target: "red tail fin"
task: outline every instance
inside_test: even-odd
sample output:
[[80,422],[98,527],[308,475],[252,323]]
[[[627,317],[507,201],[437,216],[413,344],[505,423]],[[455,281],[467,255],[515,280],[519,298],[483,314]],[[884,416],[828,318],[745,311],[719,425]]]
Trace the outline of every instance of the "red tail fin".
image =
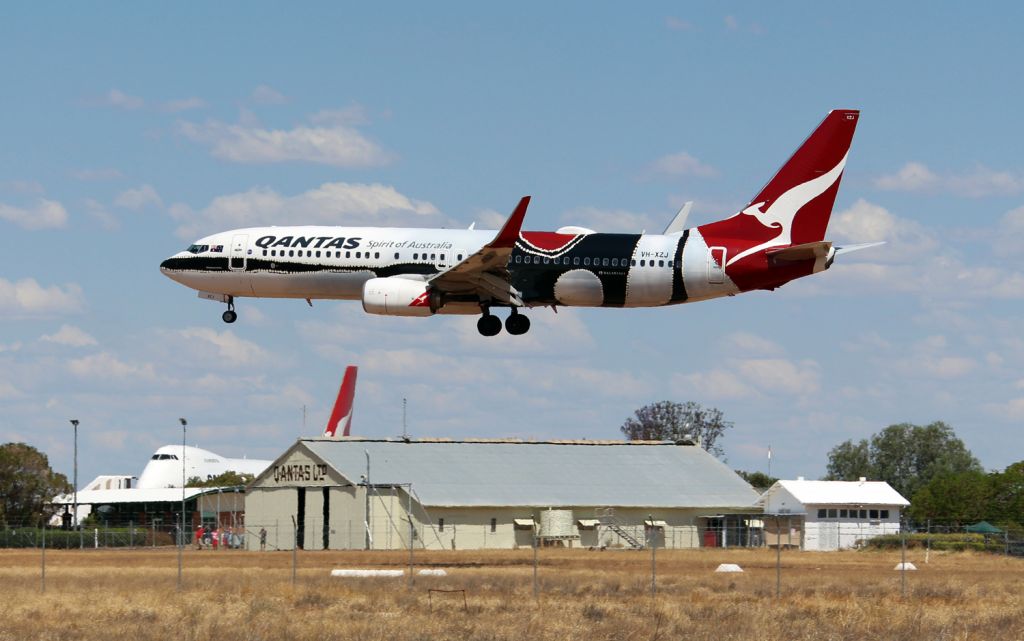
[[833,110],[774,176],[741,212],[730,218],[699,227],[708,245],[729,247],[729,265],[769,247],[808,243],[823,240],[859,115],[858,110]]
[[342,436],[350,436],[357,372],[357,366],[347,366],[333,410],[324,432],[324,436],[330,438],[336,438],[336,432],[340,422],[343,424]]

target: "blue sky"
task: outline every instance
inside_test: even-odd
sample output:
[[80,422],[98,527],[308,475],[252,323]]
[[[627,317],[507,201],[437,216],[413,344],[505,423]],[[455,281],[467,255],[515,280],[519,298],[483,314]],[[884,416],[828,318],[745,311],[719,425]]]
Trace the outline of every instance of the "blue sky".
[[[409,433],[418,437],[614,438],[635,407],[665,398],[720,407],[736,425],[723,443],[731,466],[765,470],[765,449],[772,444],[774,474],[820,476],[830,447],[898,422],[948,421],[988,469],[1024,459],[1024,341],[1019,330],[1024,312],[1024,180],[1016,62],[1024,58],[1018,5],[865,8],[739,3],[699,7],[663,2],[628,8],[596,3],[368,7],[358,4],[219,3],[209,7],[7,7],[0,22],[2,100],[0,126],[0,441],[21,440],[44,449],[57,469],[71,473],[70,417],[80,419],[80,481],[102,473],[139,473],[155,447],[180,439],[177,417],[189,418],[191,443],[233,456],[272,457],[323,426],[345,364],[361,366],[354,431],[375,437],[400,434],[402,398],[409,399]],[[654,310],[534,310],[530,335],[483,339],[470,318],[392,319],[364,315],[358,303],[242,300],[234,327],[220,322],[220,307],[160,276],[158,263],[202,234],[250,224],[496,225],[523,194],[534,196],[526,227],[546,230],[573,223],[608,231],[660,230],[684,200],[696,200],[692,224],[716,220],[741,208],[832,107],[864,110],[828,234],[838,242],[890,242],[776,292]]]

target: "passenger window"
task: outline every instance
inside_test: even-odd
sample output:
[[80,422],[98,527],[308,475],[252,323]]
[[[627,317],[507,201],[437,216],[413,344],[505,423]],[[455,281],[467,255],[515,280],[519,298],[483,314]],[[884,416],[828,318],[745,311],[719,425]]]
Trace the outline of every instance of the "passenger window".
[[395,259],[399,259],[399,253],[397,252],[395,252],[394,257]]
[[312,257],[312,250],[307,250],[306,254],[308,258],[309,257]]
[[619,266],[619,262],[617,258],[613,258],[612,260],[611,258],[611,264],[613,267],[617,267]]
[[356,252],[356,256],[354,256],[358,259],[361,258],[361,252]]
[[345,258],[349,258],[351,257],[351,253],[350,251],[346,251],[345,254]]
[[419,258],[418,253],[414,253],[413,258],[413,260],[418,260]]
[[374,253],[374,258],[377,259],[379,259],[380,255],[379,251]]
[[609,266],[609,259],[607,258],[603,258],[602,261],[602,266],[606,266],[605,267]]
[[289,257],[294,257],[294,250],[289,250]]
[[630,261],[630,265],[631,267],[635,267],[636,265],[636,261],[635,259],[631,259]]
[[669,259],[667,267],[672,268],[673,266],[673,261]]
[[590,257],[585,257],[583,261],[584,262],[584,266],[589,266],[590,264]]
[[548,257],[544,257],[543,259],[543,263],[546,265],[550,263],[550,259]]
[[320,256],[321,258],[321,252],[322,251],[318,250],[315,252],[315,256],[319,258]]
[[262,250],[262,256],[267,256],[268,253],[266,249]]
[[573,264],[578,266],[580,263],[580,259],[578,256],[573,258]]
[[520,264],[521,262],[521,256],[515,256],[514,259],[514,263],[516,264]]
[[664,260],[659,260],[658,263],[659,263],[659,267],[664,267]]
[[445,255],[443,254],[440,255],[440,260],[443,261],[445,260]]
[[462,261],[463,259],[463,255],[458,253],[457,260]]

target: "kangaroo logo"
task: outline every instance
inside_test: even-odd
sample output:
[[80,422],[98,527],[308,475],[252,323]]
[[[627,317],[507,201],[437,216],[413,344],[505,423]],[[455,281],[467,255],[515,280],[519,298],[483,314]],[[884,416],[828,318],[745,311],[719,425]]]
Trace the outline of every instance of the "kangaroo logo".
[[832,170],[818,177],[793,187],[774,200],[765,211],[761,209],[766,202],[752,204],[738,214],[745,214],[755,218],[765,227],[781,230],[777,236],[765,242],[738,253],[728,261],[727,266],[732,264],[745,257],[768,247],[791,244],[792,225],[797,212],[815,198],[821,195],[837,181],[845,166],[847,153]]

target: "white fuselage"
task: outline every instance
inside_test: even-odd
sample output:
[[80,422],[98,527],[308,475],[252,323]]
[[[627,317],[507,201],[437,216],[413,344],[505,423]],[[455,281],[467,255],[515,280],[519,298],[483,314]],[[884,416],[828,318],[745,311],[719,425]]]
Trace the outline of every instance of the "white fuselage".
[[197,477],[204,481],[230,471],[238,473],[257,475],[263,472],[272,462],[268,460],[227,458],[207,450],[191,446],[167,445],[161,447],[155,452],[139,477],[135,487],[139,489],[149,489],[173,487],[182,487],[183,473],[186,480]]

